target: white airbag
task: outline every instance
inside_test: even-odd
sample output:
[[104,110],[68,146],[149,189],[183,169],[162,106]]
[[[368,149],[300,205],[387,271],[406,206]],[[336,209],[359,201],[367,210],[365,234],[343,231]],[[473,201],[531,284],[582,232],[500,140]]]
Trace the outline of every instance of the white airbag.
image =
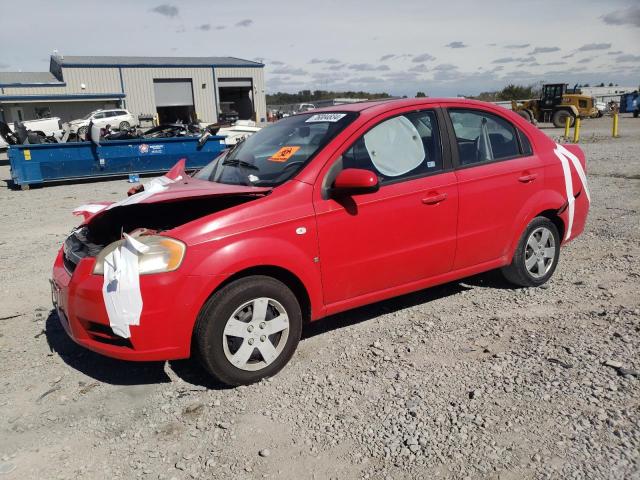
[[364,135],[365,146],[373,164],[378,171],[388,177],[394,177],[407,173],[419,166],[425,160],[425,150],[419,133],[413,124],[405,116],[399,116],[383,122]]

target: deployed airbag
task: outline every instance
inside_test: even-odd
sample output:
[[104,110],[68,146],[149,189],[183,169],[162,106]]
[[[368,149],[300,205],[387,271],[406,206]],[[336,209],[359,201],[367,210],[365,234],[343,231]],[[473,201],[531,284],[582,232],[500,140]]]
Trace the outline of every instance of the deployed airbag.
[[411,171],[420,165],[425,159],[425,150],[419,133],[410,120],[403,116],[399,116],[383,122],[364,135],[364,140],[367,151],[376,169],[385,176],[393,177],[402,175]]

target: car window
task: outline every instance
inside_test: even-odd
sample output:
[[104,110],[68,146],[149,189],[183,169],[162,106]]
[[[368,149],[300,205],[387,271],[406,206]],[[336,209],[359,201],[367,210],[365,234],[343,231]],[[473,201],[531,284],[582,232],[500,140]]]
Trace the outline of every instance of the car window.
[[123,116],[128,114],[124,111],[120,110],[121,111],[116,111],[114,115],[117,116]]
[[533,154],[532,148],[530,142],[527,137],[522,131],[518,129],[518,135],[520,139],[521,148],[523,155],[528,156]]
[[439,171],[443,169],[442,156],[435,112],[431,111],[422,111],[405,114],[388,119],[375,126],[356,141],[342,156],[343,168],[357,168],[370,170],[376,173],[382,183],[402,178],[428,174]]
[[449,111],[457,141],[460,164],[465,165],[480,163],[519,156],[520,152],[514,127],[507,121],[497,116],[476,110],[469,110],[458,109]]
[[285,118],[260,130],[228,150],[198,172],[196,178],[219,183],[262,186],[269,187],[280,185],[292,177],[309,163],[313,157],[356,118],[357,114],[353,112],[333,112],[304,113]]
[[99,112],[101,113],[97,113],[92,117],[95,119],[101,119],[106,117],[105,112]]

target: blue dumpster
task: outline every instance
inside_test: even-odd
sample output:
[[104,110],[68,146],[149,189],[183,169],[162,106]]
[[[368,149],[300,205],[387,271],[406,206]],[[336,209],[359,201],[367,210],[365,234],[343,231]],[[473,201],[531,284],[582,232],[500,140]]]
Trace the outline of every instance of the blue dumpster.
[[76,142],[57,144],[17,145],[9,147],[8,152],[12,180],[14,184],[26,190],[30,185],[56,181],[96,178],[110,176],[121,176],[136,173],[159,173],[169,170],[180,158],[186,158],[186,170],[202,168],[222,152],[226,147],[223,136],[210,136],[204,145],[198,146],[198,137],[185,137],[150,139],[112,140],[96,145],[91,142]]

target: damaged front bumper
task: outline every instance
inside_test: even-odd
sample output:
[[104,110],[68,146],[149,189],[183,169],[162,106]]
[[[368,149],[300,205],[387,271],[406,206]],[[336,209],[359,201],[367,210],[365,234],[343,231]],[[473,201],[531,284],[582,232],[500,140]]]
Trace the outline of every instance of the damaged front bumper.
[[62,325],[70,337],[78,344],[103,355],[124,360],[149,361],[189,358],[192,330],[200,308],[210,293],[211,279],[181,274],[181,270],[165,273],[140,276],[140,285],[144,306],[138,326],[131,326],[131,337],[126,339],[115,335],[111,329],[102,294],[103,277],[92,273],[95,262],[95,257],[82,258],[70,268],[71,261],[61,248],[55,260],[52,277],[52,299]]

